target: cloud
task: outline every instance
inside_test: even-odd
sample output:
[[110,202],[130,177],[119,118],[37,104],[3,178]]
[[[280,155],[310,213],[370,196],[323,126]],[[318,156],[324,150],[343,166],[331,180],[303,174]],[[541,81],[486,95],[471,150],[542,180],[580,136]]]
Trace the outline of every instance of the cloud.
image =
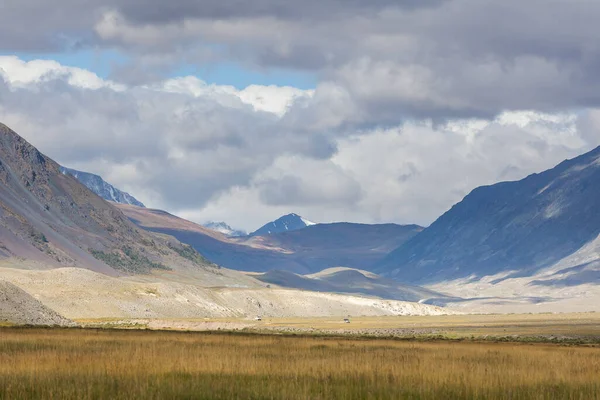
[[261,3],[236,10],[204,2],[196,8],[190,6],[185,18],[165,11],[166,18],[141,17],[132,10],[117,8],[96,26],[97,35],[113,44],[149,52],[172,53],[184,47],[193,52],[206,47],[217,49],[218,56],[253,66],[311,70],[331,87],[336,86],[347,93],[355,108],[362,111],[358,122],[366,124],[394,124],[409,118],[423,118],[492,117],[506,110],[534,109],[538,111],[553,112],[599,106],[600,81],[597,72],[600,59],[596,21],[600,14],[600,6],[584,1],[557,0],[550,3],[537,0],[496,2],[475,0],[450,0],[426,4],[422,7],[407,7],[389,2],[352,2],[344,7],[341,2],[326,2],[318,6],[290,2],[285,6],[261,7]]
[[349,111],[338,125],[394,125],[409,119],[432,118],[441,122],[454,118],[492,118],[505,111],[527,109],[550,113],[600,107],[600,51],[597,21],[600,16],[600,3],[583,0],[504,0],[369,1],[313,0],[300,2],[263,0],[249,2],[204,0],[187,0],[176,2],[129,0],[61,0],[51,3],[35,0],[9,0],[0,17],[0,49],[11,51],[71,51],[78,49],[111,49],[120,51],[131,61],[113,71],[113,78],[131,84],[162,81],[166,75],[184,65],[200,66],[221,61],[234,62],[246,68],[305,70],[319,78],[318,90],[344,92]]
[[314,94],[314,90],[302,90],[297,88],[286,86],[284,87],[272,85],[267,86],[259,85],[250,85],[243,89],[239,90],[232,86],[208,84],[198,78],[191,76],[170,79],[150,87],[168,92],[186,94],[196,97],[211,96],[226,105],[231,105],[233,101],[237,101],[236,97],[245,104],[251,105],[255,111],[264,111],[281,116],[287,113],[294,103],[300,100],[305,100],[311,98]]
[[[23,62],[10,58],[0,58],[0,67],[3,71],[0,89],[0,118],[61,163],[111,175],[114,169],[136,170],[132,175],[138,182],[130,182],[127,189],[137,193],[136,188],[151,188],[149,201],[172,207],[201,207],[210,199],[233,186],[245,186],[257,172],[268,166],[280,155],[291,154],[320,159],[329,157],[336,149],[320,134],[298,134],[290,127],[282,123],[280,116],[296,98],[310,98],[311,93],[296,89],[253,86],[241,91],[232,88],[208,85],[194,78],[167,81],[153,87],[140,86],[132,87],[116,86],[80,69],[63,67],[55,63]],[[114,184],[123,183],[118,178]]]
[[75,87],[90,89],[97,89],[105,87],[111,88],[115,90],[123,90],[124,86],[108,81],[102,79],[92,72],[84,69],[72,67],[66,67],[55,61],[49,60],[35,60],[26,62],[15,56],[0,56],[0,77],[9,84],[14,87],[23,87],[35,83],[52,82],[50,81],[61,80]]
[[346,88],[323,82],[313,91],[271,86],[253,86],[240,90],[229,86],[211,85],[193,77],[174,78],[148,85],[129,86],[104,80],[87,71],[50,62],[24,62],[13,57],[2,57],[0,61],[0,118],[47,154],[65,165],[100,174],[116,186],[128,191],[150,206],[162,208],[198,220],[226,220],[236,226],[251,230],[285,213],[296,212],[315,221],[395,222],[428,224],[476,186],[522,177],[551,167],[566,158],[575,156],[599,144],[600,111],[596,109],[548,114],[534,111],[505,112],[492,119],[455,118],[448,121],[414,118],[403,123],[384,127],[373,127],[362,123],[364,115]]
[[323,160],[318,160],[294,157],[279,157],[271,166],[253,179],[253,185],[258,191],[260,199],[265,205],[295,207],[303,207],[326,204],[330,207],[340,206],[347,207],[357,203],[363,195],[360,184],[329,159]]

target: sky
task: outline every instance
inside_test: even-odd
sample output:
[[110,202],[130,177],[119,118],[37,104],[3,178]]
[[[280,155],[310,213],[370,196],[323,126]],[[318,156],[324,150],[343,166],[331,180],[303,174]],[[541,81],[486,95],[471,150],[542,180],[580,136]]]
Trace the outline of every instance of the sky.
[[166,210],[197,222],[224,221],[237,228],[250,230],[291,211],[317,222],[410,223],[428,225],[477,186],[519,179],[600,146],[600,2],[585,0],[285,0],[183,0],[167,2],[155,0],[3,0],[0,6],[0,120],[62,165],[98,174],[151,207]]

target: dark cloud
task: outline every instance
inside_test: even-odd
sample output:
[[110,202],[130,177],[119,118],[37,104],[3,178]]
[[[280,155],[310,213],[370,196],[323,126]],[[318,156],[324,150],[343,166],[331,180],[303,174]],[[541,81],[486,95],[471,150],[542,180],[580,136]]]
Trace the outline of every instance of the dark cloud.
[[506,0],[374,1],[310,0],[301,2],[274,0],[243,1],[185,0],[176,2],[129,0],[91,1],[60,0],[51,3],[34,0],[7,0],[0,15],[0,46],[4,51],[54,49],[87,46],[117,48],[132,59],[130,63],[115,68],[113,77],[135,84],[160,78],[183,63],[200,65],[218,60],[234,61],[250,68],[285,68],[310,71],[326,82],[345,90],[359,115],[351,113],[351,122],[367,124],[395,124],[409,118],[427,118],[440,119],[475,116],[490,118],[504,110],[532,109],[550,112],[600,106],[600,31],[596,28],[600,13],[600,3],[581,0]]
[[[34,79],[27,76],[40,65],[14,68],[10,85],[0,77],[0,117],[60,162],[99,172],[149,201],[173,209],[200,210],[206,205],[237,204],[242,220],[247,213],[246,200],[285,212],[288,205],[305,205],[309,215],[351,215],[365,221],[395,220],[426,223],[475,186],[501,179],[516,179],[599,144],[600,102],[600,3],[586,0],[455,0],[421,1],[364,0],[250,1],[183,0],[175,2],[152,0],[4,0],[0,6],[0,52],[68,52],[86,49],[119,51],[127,60],[113,68],[110,78],[128,86],[116,87],[80,71],[75,74],[53,65]],[[313,96],[301,96],[283,116],[262,111],[238,96],[231,87],[195,87],[195,82],[180,81],[173,90],[161,88],[162,81],[183,66],[203,70],[224,61],[260,71],[287,69],[315,75],[318,82]],[[260,87],[256,98],[274,96],[276,108],[282,104],[280,96]],[[505,111],[532,110],[536,112],[509,114],[514,121],[502,120]],[[15,84],[22,78],[29,84]]]
[[212,19],[248,18],[268,16],[278,18],[291,20],[304,19],[326,19],[346,15],[355,15],[359,13],[374,13],[387,8],[412,9],[428,7],[438,4],[445,0],[305,0],[301,2],[281,0],[257,0],[253,1],[235,0],[224,1],[220,0],[184,0],[176,2],[167,2],[159,0],[121,0],[111,5],[123,13],[127,18],[136,23],[159,23],[178,22],[188,18]]

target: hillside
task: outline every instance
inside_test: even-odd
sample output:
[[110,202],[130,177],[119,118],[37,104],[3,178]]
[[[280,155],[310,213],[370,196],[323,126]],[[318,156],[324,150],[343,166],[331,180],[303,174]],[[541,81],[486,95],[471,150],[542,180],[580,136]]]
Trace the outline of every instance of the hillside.
[[183,245],[175,239],[146,232],[133,224],[115,207],[99,197],[70,175],[61,173],[59,164],[44,155],[5,125],[0,124],[0,225],[0,258],[21,258],[37,261],[47,266],[78,266],[111,275],[138,273],[149,273],[153,271],[202,268],[210,267],[202,257],[190,247]]
[[440,293],[420,287],[401,284],[391,279],[384,278],[366,271],[339,267],[327,269],[316,274],[300,275],[285,271],[272,270],[262,274],[253,275],[258,279],[263,282],[283,287],[322,292],[330,292],[352,294],[357,294],[395,300],[415,302],[422,302],[433,299],[437,302],[448,297]]
[[[386,274],[404,282],[434,283],[456,279],[466,279],[476,281],[486,276],[499,275],[502,279],[535,276],[577,252],[598,237],[600,228],[600,148],[576,158],[565,161],[551,170],[529,176],[521,181],[503,183],[477,188],[422,232],[396,249],[377,265],[375,272]],[[598,274],[587,271],[587,282],[598,282]],[[600,256],[596,252],[593,257],[586,257],[586,263],[599,261]],[[576,269],[591,268],[583,264],[571,263],[569,268]]]
[[341,266],[363,269],[367,269],[393,249],[419,232],[422,228],[414,225],[404,226],[392,224],[372,225],[343,223],[335,224],[317,224],[293,231],[263,236],[232,238],[159,210],[152,210],[126,205],[117,205],[132,221],[145,229],[174,236],[182,242],[189,244],[211,261],[228,268],[244,271],[264,272],[275,269],[303,274],[316,272],[326,268]]
[[71,326],[75,324],[47,307],[27,293],[13,284],[0,280],[0,323],[6,323],[20,325],[66,326]]
[[245,281],[236,281],[234,277],[242,274],[224,271],[223,283],[228,282],[228,286],[217,286],[212,281],[210,288],[205,282],[187,278],[179,281],[164,278],[139,276],[114,278],[87,270],[72,268],[63,268],[46,271],[0,268],[0,275],[17,287],[24,288],[48,307],[71,319],[103,318],[148,319],[165,318],[186,319],[209,318],[253,318],[259,315],[271,317],[304,317],[362,315],[370,316],[403,315],[439,315],[453,312],[429,305],[398,301],[360,297],[341,294],[325,293],[287,289],[252,286],[253,279],[247,276]]

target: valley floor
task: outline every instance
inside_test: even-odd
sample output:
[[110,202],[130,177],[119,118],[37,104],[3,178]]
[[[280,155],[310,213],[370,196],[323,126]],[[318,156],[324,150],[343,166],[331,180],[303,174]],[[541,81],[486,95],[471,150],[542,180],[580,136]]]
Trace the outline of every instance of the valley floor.
[[240,398],[265,399],[279,398],[292,399],[395,399],[408,398],[431,399],[598,399],[600,392],[600,347],[596,345],[575,345],[434,341],[408,341],[330,337],[166,332],[110,330],[0,328],[0,398],[39,399],[45,398],[84,399],[108,398],[115,399],[149,398],[156,399],[189,398],[223,399]]
[[142,329],[184,331],[239,331],[261,333],[274,333],[343,336],[415,338],[425,340],[433,338],[483,340],[581,342],[600,343],[600,313],[579,313],[549,314],[513,314],[408,316],[351,317],[346,324],[343,318],[322,317],[318,318],[264,318],[260,322],[247,318],[187,319],[85,319],[76,321],[83,326],[101,328]]

